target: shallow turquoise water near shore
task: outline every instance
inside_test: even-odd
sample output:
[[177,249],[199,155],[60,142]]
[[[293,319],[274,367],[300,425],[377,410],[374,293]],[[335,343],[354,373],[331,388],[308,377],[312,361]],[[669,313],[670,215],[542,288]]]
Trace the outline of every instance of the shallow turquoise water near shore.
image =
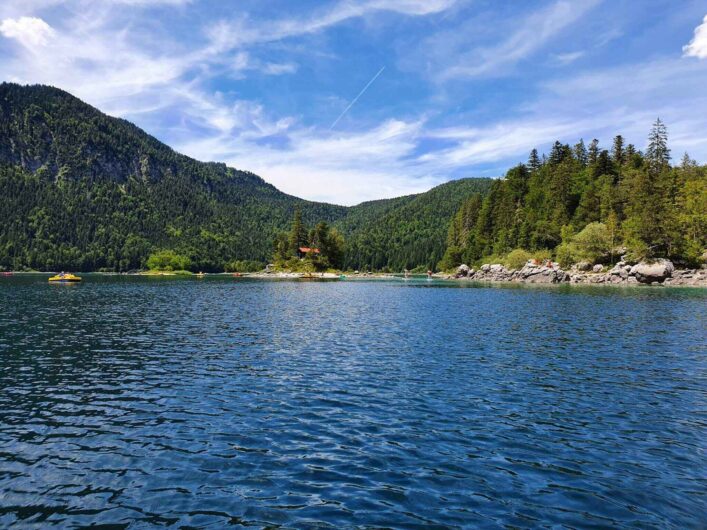
[[419,281],[303,282],[86,276],[82,285],[48,285],[44,276],[0,277],[0,527],[78,527],[95,523],[129,527],[220,528],[230,525],[306,528],[562,527],[703,528],[707,500],[707,289],[486,286]]

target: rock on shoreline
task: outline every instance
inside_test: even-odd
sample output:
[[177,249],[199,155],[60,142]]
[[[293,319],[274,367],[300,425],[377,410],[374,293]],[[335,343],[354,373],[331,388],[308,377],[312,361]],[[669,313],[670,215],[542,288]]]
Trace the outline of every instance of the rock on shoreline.
[[707,269],[691,269],[677,270],[669,260],[659,259],[652,262],[641,262],[632,266],[622,261],[618,263],[606,273],[601,265],[578,264],[569,271],[565,271],[555,262],[540,264],[530,260],[519,270],[510,270],[500,264],[483,264],[479,271],[464,265],[459,266],[454,276],[449,278],[478,281],[554,284],[568,283],[577,284],[620,285],[640,285],[693,286],[707,287]]

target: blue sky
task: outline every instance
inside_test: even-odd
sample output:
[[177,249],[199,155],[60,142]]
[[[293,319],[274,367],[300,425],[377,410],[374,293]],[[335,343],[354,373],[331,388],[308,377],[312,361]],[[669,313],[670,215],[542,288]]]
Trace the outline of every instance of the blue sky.
[[686,151],[701,163],[707,161],[707,3],[703,0],[554,0],[531,2],[492,0],[231,0],[5,0],[0,6],[0,80],[49,84],[63,88],[112,115],[128,119],[176,149],[202,160],[214,160],[257,173],[282,190],[304,198],[347,204],[422,191],[447,180],[468,176],[501,176],[535,147],[545,151],[555,139],[570,143],[597,137],[605,148],[618,132],[643,149],[650,125],[658,115],[667,123],[675,157]]

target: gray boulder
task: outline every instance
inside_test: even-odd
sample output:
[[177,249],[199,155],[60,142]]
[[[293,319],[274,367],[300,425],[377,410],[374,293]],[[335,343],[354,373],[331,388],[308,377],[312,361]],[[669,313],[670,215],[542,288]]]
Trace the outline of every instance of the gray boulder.
[[575,266],[576,270],[581,271],[587,271],[591,270],[592,266],[589,262],[584,261],[577,263]]
[[601,273],[603,269],[603,267],[601,264],[597,264],[593,266],[592,271],[595,273]]
[[483,272],[489,272],[491,269],[491,265],[487,264],[483,264],[480,269]]
[[456,275],[457,278],[470,276],[469,275],[471,269],[465,264],[462,264],[457,268]]
[[625,265],[618,263],[609,271],[609,274],[612,278],[612,281],[616,281],[613,278],[617,278],[621,280],[628,278],[631,267],[628,267],[628,271]]
[[643,283],[663,282],[667,278],[671,277],[674,270],[674,266],[670,260],[660,258],[652,262],[640,262],[632,267],[629,274],[634,277],[638,282]]

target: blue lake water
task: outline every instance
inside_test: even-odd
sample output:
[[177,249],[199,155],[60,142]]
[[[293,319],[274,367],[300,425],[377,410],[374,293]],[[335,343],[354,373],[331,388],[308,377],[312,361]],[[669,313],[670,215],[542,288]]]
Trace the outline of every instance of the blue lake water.
[[222,528],[230,526],[301,528],[540,528],[705,528],[707,500],[707,290],[647,288],[493,287],[426,281],[302,282],[85,276],[81,285],[49,285],[44,276],[0,278],[0,527],[69,528],[103,524],[115,528]]

